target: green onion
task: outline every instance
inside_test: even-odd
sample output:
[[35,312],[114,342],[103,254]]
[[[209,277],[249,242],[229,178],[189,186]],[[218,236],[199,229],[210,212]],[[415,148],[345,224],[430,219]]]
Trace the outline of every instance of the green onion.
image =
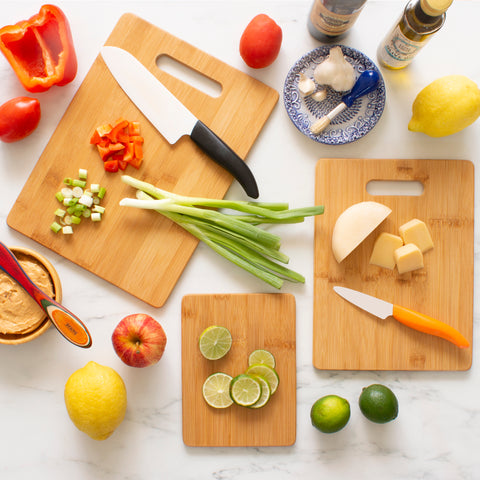
[[[292,223],[302,222],[305,217],[323,214],[324,207],[320,206],[292,209],[285,203],[250,202],[188,197],[165,191],[145,182],[126,176],[122,176],[123,182],[137,189],[136,199],[126,197],[120,201],[120,205],[155,210],[179,225],[228,260],[276,288],[281,288],[285,279],[292,282],[305,283],[305,277],[281,264],[288,264],[289,258],[280,251],[280,237],[258,227],[259,224]],[[223,213],[217,209],[232,210],[242,214]]]
[[62,226],[56,222],[54,222],[50,225],[50,229],[55,233],[58,233],[62,228]]

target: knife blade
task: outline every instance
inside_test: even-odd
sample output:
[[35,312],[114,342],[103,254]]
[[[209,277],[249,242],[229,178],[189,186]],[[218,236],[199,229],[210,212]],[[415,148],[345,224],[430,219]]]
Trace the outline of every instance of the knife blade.
[[189,110],[139,61],[130,53],[118,47],[104,46],[101,50],[102,58],[115,79],[122,89],[132,101],[169,143],[174,145],[183,135],[189,135],[192,140],[218,164],[230,172],[241,185],[249,197],[258,198],[259,194],[257,184],[252,172],[246,164],[232,149]]
[[468,348],[470,345],[467,339],[456,329],[445,323],[426,315],[404,307],[384,301],[375,297],[346,287],[334,286],[333,288],[336,293],[349,302],[373,315],[383,319],[391,316],[401,323],[415,330],[442,338],[454,344],[460,348]]

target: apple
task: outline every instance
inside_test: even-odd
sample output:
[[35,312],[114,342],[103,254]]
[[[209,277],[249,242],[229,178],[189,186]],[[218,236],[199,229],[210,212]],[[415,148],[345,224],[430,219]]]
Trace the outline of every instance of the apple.
[[130,314],[122,319],[116,327],[112,335],[112,342],[115,351],[122,361],[129,366],[141,368],[155,364],[161,359],[166,345],[166,335],[161,325],[148,314]]

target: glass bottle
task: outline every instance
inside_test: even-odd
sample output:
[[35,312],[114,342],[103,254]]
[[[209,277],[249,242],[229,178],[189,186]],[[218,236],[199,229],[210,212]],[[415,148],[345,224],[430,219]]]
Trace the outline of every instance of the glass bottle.
[[440,29],[444,23],[446,16],[445,12],[449,7],[453,0],[411,0],[406,6],[404,11],[400,19],[394,26],[379,45],[377,55],[380,64],[391,69],[400,69],[408,66],[421,48],[425,45],[432,35]]
[[327,41],[340,36],[353,26],[365,4],[367,0],[314,0],[307,22],[307,26],[310,33],[313,37],[320,41]]

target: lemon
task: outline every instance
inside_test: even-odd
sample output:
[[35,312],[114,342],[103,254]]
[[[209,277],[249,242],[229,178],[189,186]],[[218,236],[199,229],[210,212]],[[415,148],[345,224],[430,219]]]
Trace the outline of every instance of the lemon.
[[83,367],[77,370],[70,376],[65,385],[64,396],[66,407],[71,420],[77,428],[96,440],[104,440],[111,435],[124,419],[127,405],[127,398],[125,385],[122,379],[116,371],[109,367],[91,361]]
[[231,347],[232,343],[232,337],[230,332],[226,327],[213,325],[206,328],[201,334],[199,338],[199,345],[200,351],[204,357],[210,360],[218,360],[227,354]]
[[317,400],[312,406],[310,414],[312,425],[324,433],[335,433],[345,427],[350,418],[350,407],[349,402],[345,399],[336,395],[327,395]]
[[366,418],[375,423],[386,423],[395,419],[398,414],[398,400],[392,391],[386,386],[378,384],[374,384],[363,389],[359,399],[359,405],[360,409]]
[[233,401],[230,396],[230,392],[229,390],[232,379],[230,375],[221,372],[217,372],[210,375],[204,382],[202,390],[203,396],[206,402],[214,408],[226,408],[232,405]]
[[461,75],[448,75],[435,80],[419,92],[412,105],[412,117],[408,125],[409,131],[422,132],[432,137],[441,137],[453,134],[472,124],[480,115],[480,89],[471,79]]

